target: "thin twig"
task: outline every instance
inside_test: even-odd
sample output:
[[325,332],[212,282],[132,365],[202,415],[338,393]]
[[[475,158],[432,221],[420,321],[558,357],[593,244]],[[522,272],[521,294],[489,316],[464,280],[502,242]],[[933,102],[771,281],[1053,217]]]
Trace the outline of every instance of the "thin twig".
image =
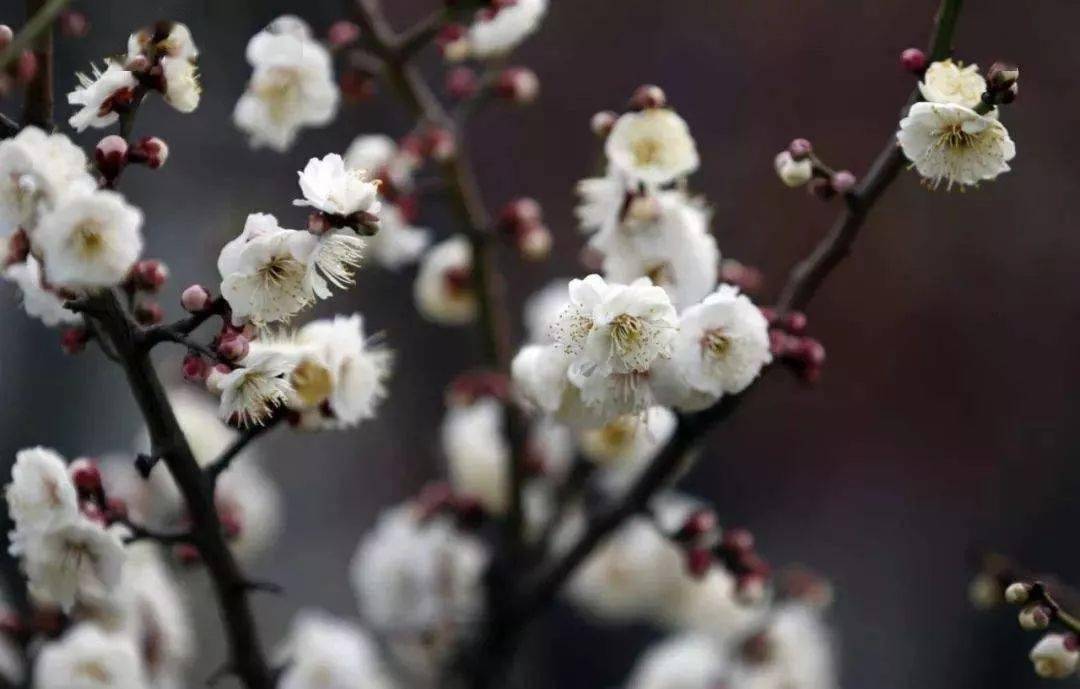
[[[22,46],[13,55],[19,55],[24,47],[32,47],[37,64],[33,78],[26,85],[22,120],[24,124],[37,126],[46,129],[51,129],[53,117],[53,77],[54,73],[52,21],[59,9],[65,5],[67,0],[26,0],[26,8],[29,19],[26,26],[8,47],[9,52],[18,43],[18,39],[26,35],[26,46]],[[9,55],[5,54],[0,63],[6,65]]]
[[446,21],[448,16],[446,9],[440,9],[432,13],[406,31],[398,38],[396,48],[396,59],[405,62],[409,61],[419,52],[433,41]]
[[215,486],[221,474],[228,469],[237,456],[253,441],[270,431],[285,419],[285,415],[280,413],[270,418],[265,424],[250,427],[241,432],[233,442],[212,462],[206,466],[204,470],[212,488]]

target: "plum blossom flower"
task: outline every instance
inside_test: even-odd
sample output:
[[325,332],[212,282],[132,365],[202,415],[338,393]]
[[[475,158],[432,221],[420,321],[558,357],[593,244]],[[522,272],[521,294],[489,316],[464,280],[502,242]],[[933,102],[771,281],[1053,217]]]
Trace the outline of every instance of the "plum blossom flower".
[[414,286],[414,297],[418,311],[427,319],[443,325],[463,325],[475,321],[478,305],[472,282],[472,247],[466,237],[459,235],[448,238],[432,247],[422,258]]
[[691,633],[670,638],[650,648],[637,662],[627,683],[628,689],[711,689],[725,685],[723,681],[727,667],[725,655],[717,641],[705,635]]
[[356,625],[317,610],[301,610],[293,622],[290,635],[277,654],[285,669],[278,686],[282,689],[344,689],[348,687],[363,687],[367,689],[391,689],[394,685],[384,667],[374,640]]
[[16,532],[12,538],[12,551],[15,555],[21,552],[24,541],[28,538],[37,536],[76,520],[78,516],[78,504],[76,490],[68,474],[66,460],[53,450],[41,446],[20,450],[16,455],[16,460],[12,470],[12,481],[4,489],[10,515],[15,524]]
[[428,229],[411,225],[396,205],[384,204],[380,212],[379,229],[375,235],[367,239],[367,245],[371,258],[380,265],[390,270],[397,270],[405,266],[416,262],[431,242],[431,233]]
[[928,102],[957,104],[973,109],[981,102],[981,98],[986,89],[986,81],[978,72],[978,65],[974,64],[963,66],[959,63],[955,63],[950,59],[931,63],[927,69],[922,80],[918,86],[922,97]]
[[246,52],[247,59],[253,68],[253,74],[233,113],[234,124],[249,135],[252,147],[268,146],[282,152],[291,146],[300,130],[305,127],[327,125],[335,115],[341,95],[334,79],[330,54],[320,43],[312,39],[310,30],[305,23],[294,17],[281,17],[249,41]]
[[467,39],[469,50],[472,56],[478,59],[487,59],[505,54],[511,51],[531,34],[535,32],[547,10],[548,0],[518,0],[512,4],[508,4],[493,11],[480,12],[478,18],[469,29]]
[[653,187],[665,184],[694,172],[700,163],[695,143],[685,121],[672,110],[664,108],[650,108],[637,112],[628,112],[619,117],[608,137],[605,146],[605,151],[609,161],[619,172],[631,179]]
[[30,232],[34,229],[41,214],[54,206],[62,196],[85,194],[97,189],[97,183],[87,168],[87,160],[83,151],[62,134],[47,134],[36,126],[24,127],[15,137],[0,141],[0,237],[6,237],[20,227]]
[[838,686],[832,637],[824,623],[819,610],[803,603],[785,603],[774,609],[764,630],[743,645],[743,651],[734,660],[727,685],[735,689],[780,689],[793,686],[809,689],[834,689]]
[[42,648],[35,662],[34,673],[34,689],[147,689],[147,679],[139,653],[134,642],[125,635],[106,632],[95,624],[84,622],[72,628],[60,640],[46,643]]
[[921,102],[913,105],[906,117],[901,120],[897,139],[905,155],[931,188],[938,188],[943,182],[948,189],[954,185],[971,186],[985,180],[991,180],[1011,169],[1007,162],[1015,158],[1016,148],[1007,130],[993,114],[981,115],[963,105]]
[[71,611],[77,600],[98,601],[113,591],[119,582],[125,556],[124,546],[117,532],[85,517],[77,518],[25,542],[24,563],[30,591],[40,601],[56,604],[66,613]]
[[286,404],[293,391],[289,379],[295,364],[288,355],[266,348],[253,348],[251,352],[239,362],[238,368],[217,378],[212,384],[221,391],[220,410],[221,418],[240,426],[262,425],[278,407]]
[[1080,657],[1080,651],[1075,636],[1071,637],[1065,634],[1053,633],[1046,635],[1034,646],[1029,655],[1037,675],[1044,678],[1063,679],[1075,673]]
[[67,96],[69,104],[81,106],[79,110],[69,118],[69,124],[80,133],[89,127],[100,128],[108,127],[118,121],[119,113],[116,107],[123,94],[130,94],[138,83],[134,74],[126,69],[118,62],[107,61],[105,71],[93,65],[91,76],[81,73],[76,74],[80,85]]
[[66,308],[64,300],[42,285],[40,263],[31,254],[24,262],[13,264],[4,270],[3,277],[18,285],[22,298],[22,305],[27,314],[42,321],[46,325],[51,327],[61,325],[77,325],[83,322],[82,316]]
[[767,320],[757,307],[733,286],[721,285],[719,289],[700,303],[685,310],[680,316],[678,332],[674,340],[671,359],[661,364],[664,394],[660,394],[663,401],[690,410],[706,406],[725,394],[737,394],[750,385],[771,358]]
[[299,184],[305,199],[294,200],[295,206],[309,206],[331,215],[346,217],[361,212],[377,216],[381,205],[378,199],[378,181],[370,181],[365,171],[353,168],[347,168],[341,156],[337,154],[328,154],[323,159],[311,158],[303,170],[299,172]]
[[441,426],[442,449],[447,461],[450,480],[457,492],[476,498],[487,511],[497,515],[504,514],[508,506],[509,468],[510,449],[502,430],[505,413],[502,405],[498,400],[489,397],[480,399],[469,405],[453,405],[448,409]]
[[586,429],[579,432],[579,444],[582,454],[601,469],[600,482],[606,490],[616,492],[626,487],[646,467],[648,463],[673,435],[676,425],[675,413],[665,407],[655,406],[648,409],[643,413],[621,416],[597,428]]
[[139,209],[128,204],[120,194],[110,191],[96,191],[91,194],[66,196],[55,208],[43,216],[32,237],[33,244],[40,249],[47,277],[51,284],[74,289],[88,289],[114,286],[123,281],[141,253],[143,245],[142,231],[143,215]]
[[164,100],[179,112],[186,113],[192,113],[198,106],[200,101],[202,89],[196,64],[188,58],[167,56],[161,58],[161,65],[165,82]]

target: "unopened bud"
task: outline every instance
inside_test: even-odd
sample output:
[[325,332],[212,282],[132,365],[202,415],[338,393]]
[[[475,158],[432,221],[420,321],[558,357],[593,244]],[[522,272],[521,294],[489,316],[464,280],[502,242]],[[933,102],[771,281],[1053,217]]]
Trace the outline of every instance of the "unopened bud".
[[611,111],[599,111],[592,116],[590,120],[590,127],[593,133],[602,138],[606,138],[614,126],[618,118],[617,114]]
[[997,100],[1002,104],[1010,104],[1014,102],[1018,96],[1019,87],[1018,83],[1014,83],[1003,91],[997,94]]
[[791,141],[787,149],[793,159],[797,161],[800,161],[806,158],[812,153],[813,149],[811,142],[804,138],[796,138]]
[[676,534],[677,539],[684,542],[695,541],[713,532],[717,526],[717,519],[715,514],[711,510],[702,508],[694,511],[687,517],[685,521]]
[[452,69],[447,73],[445,87],[448,94],[453,100],[466,100],[475,96],[480,88],[480,81],[475,71],[468,67],[460,66]]
[[14,33],[10,26],[5,24],[0,24],[0,49],[5,49],[12,41],[14,37]]
[[150,291],[157,291],[167,281],[169,273],[167,266],[161,261],[154,259],[146,259],[136,263],[132,270],[132,274],[135,284],[138,288]]
[[1046,629],[1049,625],[1051,618],[1051,610],[1046,606],[1040,603],[1033,603],[1022,608],[1018,616],[1018,620],[1022,629],[1030,631]]
[[496,95],[505,100],[521,105],[532,103],[539,94],[540,86],[539,78],[533,70],[523,67],[510,67],[503,70],[496,79],[495,88]]
[[912,47],[904,50],[901,54],[900,59],[902,67],[909,72],[919,75],[927,68],[927,58],[924,52],[917,48]]
[[793,188],[805,185],[813,178],[813,164],[807,157],[797,161],[789,151],[785,150],[776,155],[774,162],[775,171],[784,184]]
[[151,169],[159,169],[166,161],[169,154],[169,148],[165,141],[158,137],[143,137],[131,150],[129,154],[129,158],[132,162],[144,164]]
[[538,261],[547,258],[550,254],[553,242],[552,234],[545,224],[534,222],[523,226],[517,237],[517,244],[522,256],[527,260]]
[[224,358],[231,361],[237,361],[244,358],[248,354],[250,347],[250,343],[248,339],[241,335],[234,335],[231,337],[223,338],[218,347],[218,353]]
[[425,149],[433,160],[440,162],[444,162],[453,158],[456,152],[456,143],[453,134],[447,129],[441,127],[437,127],[428,130],[425,135]]
[[631,97],[628,105],[631,110],[640,110],[665,107],[667,104],[666,94],[659,86],[647,84],[637,88]]
[[83,37],[89,32],[89,22],[85,14],[76,10],[66,9],[59,14],[58,19],[58,24],[61,32],[64,36],[76,38]]
[[125,139],[117,135],[109,135],[100,140],[95,148],[94,157],[96,166],[106,181],[110,182],[116,179],[128,162],[129,146]]
[[1015,605],[1022,605],[1028,602],[1030,596],[1031,588],[1030,584],[1023,582],[1014,582],[1007,587],[1004,594],[1006,602]]
[[192,314],[199,313],[208,308],[211,302],[211,296],[208,290],[200,284],[193,284],[185,289],[181,296],[181,304],[184,310]]
[[186,355],[182,362],[182,372],[185,379],[191,382],[204,382],[210,370],[208,363],[198,354],[193,352]]
[[339,49],[355,43],[359,38],[361,32],[359,26],[352,22],[345,20],[339,20],[331,25],[327,32],[327,39],[331,48],[335,49]]
[[1063,679],[1072,675],[1076,670],[1080,656],[1077,650],[1077,640],[1075,634],[1047,634],[1037,643],[1028,656],[1033,664],[1036,674],[1043,678],[1054,679]]
[[850,171],[842,170],[833,174],[830,180],[831,185],[834,191],[843,194],[848,192],[853,189],[856,183],[856,177]]
[[518,226],[542,221],[542,208],[538,201],[529,197],[520,197],[507,202],[500,211],[499,218],[499,227],[505,232],[514,232]]
[[62,330],[61,337],[61,348],[66,354],[73,355],[82,351],[89,340],[90,336],[88,329],[80,327],[73,327]]
[[1006,91],[1019,81],[1019,68],[1012,64],[1001,62],[996,62],[988,69],[986,78],[988,90],[999,93]]
[[69,475],[76,488],[83,497],[90,497],[99,495],[102,489],[102,479],[100,471],[97,465],[93,460],[86,458],[80,458],[73,461],[68,467]]
[[156,301],[150,300],[143,300],[134,308],[134,317],[139,324],[146,326],[153,325],[161,322],[165,316],[162,308]]
[[729,551],[743,553],[752,551],[754,547],[754,538],[751,532],[742,528],[731,528],[724,531],[722,538],[722,546]]

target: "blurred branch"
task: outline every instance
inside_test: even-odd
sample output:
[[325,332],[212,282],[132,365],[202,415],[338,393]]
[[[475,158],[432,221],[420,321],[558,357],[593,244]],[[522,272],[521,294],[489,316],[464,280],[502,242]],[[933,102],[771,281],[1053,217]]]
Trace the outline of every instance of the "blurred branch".
[[24,26],[5,49],[0,52],[0,69],[5,69],[44,32],[50,31],[52,23],[61,10],[68,4],[69,0],[50,0],[46,3],[39,0],[27,0],[27,14],[28,20]]
[[29,19],[24,27],[13,40],[0,60],[0,67],[6,67],[10,60],[21,54],[24,49],[31,48],[36,59],[36,69],[32,78],[26,86],[23,108],[23,123],[37,126],[46,129],[51,129],[53,117],[53,21],[57,13],[67,4],[67,0],[26,0],[26,14]]

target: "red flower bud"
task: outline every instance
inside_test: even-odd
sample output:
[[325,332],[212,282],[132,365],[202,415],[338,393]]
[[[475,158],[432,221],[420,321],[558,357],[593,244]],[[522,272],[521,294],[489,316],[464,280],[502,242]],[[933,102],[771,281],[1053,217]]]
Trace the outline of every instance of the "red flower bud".
[[94,155],[95,163],[99,171],[107,182],[111,182],[117,178],[128,162],[129,145],[122,137],[115,135],[109,135],[100,140],[95,148]]
[[687,572],[694,578],[699,579],[704,577],[707,573],[712,564],[712,553],[706,548],[692,548],[686,551],[686,564]]
[[540,84],[539,78],[533,70],[523,67],[510,67],[505,69],[497,76],[495,84],[495,93],[498,97],[516,104],[524,105],[533,102],[539,94]]
[[88,458],[80,458],[73,461],[69,466],[68,471],[73,483],[82,496],[95,496],[101,493],[102,487],[102,479],[100,471],[96,463]]
[[186,288],[181,295],[181,304],[185,311],[192,313],[198,313],[208,308],[211,302],[211,295],[205,287],[195,284]]
[[81,327],[73,327],[62,330],[61,337],[61,347],[64,352],[71,355],[81,352],[90,338],[89,331]]
[[928,63],[927,58],[924,52],[917,48],[907,48],[901,54],[900,58],[902,67],[907,71],[920,76],[926,68]]
[[158,324],[164,319],[164,313],[162,308],[156,301],[148,300],[143,300],[135,307],[134,316],[137,322],[142,325],[147,326]]
[[143,137],[132,149],[129,154],[129,158],[132,162],[144,164],[151,169],[159,169],[166,161],[169,154],[169,148],[165,141],[158,137]]
[[248,339],[242,335],[234,335],[234,336],[223,338],[219,344],[217,349],[219,354],[224,358],[231,361],[237,361],[242,359],[248,354],[250,347],[250,343]]
[[788,150],[789,154],[797,161],[802,160],[811,154],[813,149],[810,141],[804,138],[796,138],[789,143]]
[[157,291],[167,280],[169,273],[167,266],[159,260],[153,259],[146,259],[136,263],[132,270],[132,276],[137,287],[141,289],[152,291]]
[[606,138],[610,132],[618,118],[617,114],[611,111],[599,111],[593,115],[590,121],[590,127],[593,133],[602,138]]
[[475,71],[468,67],[460,66],[452,69],[447,73],[445,87],[448,94],[453,100],[465,100],[474,97],[478,92],[480,88],[480,81]]

